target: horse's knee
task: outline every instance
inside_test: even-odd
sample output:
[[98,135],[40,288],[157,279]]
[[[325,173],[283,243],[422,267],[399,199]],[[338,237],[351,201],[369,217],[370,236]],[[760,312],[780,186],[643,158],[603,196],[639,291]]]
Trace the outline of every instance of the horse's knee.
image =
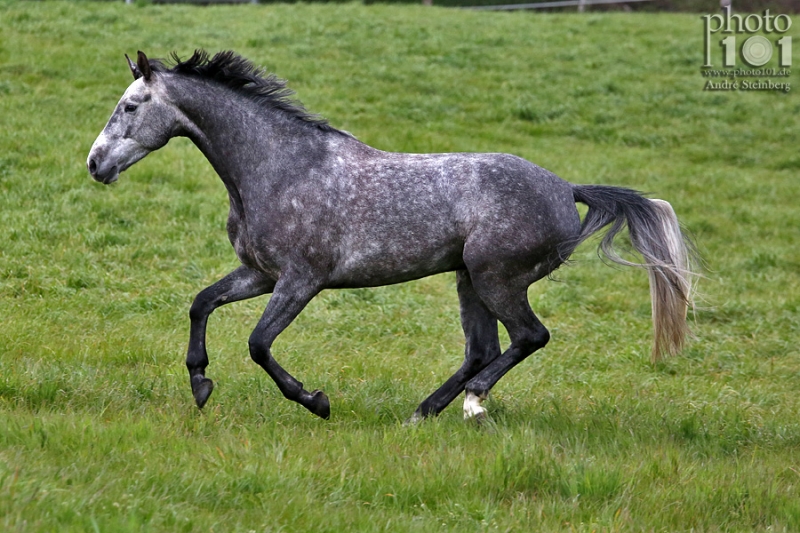
[[201,320],[210,315],[214,308],[210,304],[210,299],[203,293],[206,291],[201,291],[195,298],[190,308],[189,313],[190,320],[194,322]]
[[252,360],[262,366],[266,363],[269,357],[269,344],[264,341],[263,337],[257,329],[250,335],[248,342],[249,352]]

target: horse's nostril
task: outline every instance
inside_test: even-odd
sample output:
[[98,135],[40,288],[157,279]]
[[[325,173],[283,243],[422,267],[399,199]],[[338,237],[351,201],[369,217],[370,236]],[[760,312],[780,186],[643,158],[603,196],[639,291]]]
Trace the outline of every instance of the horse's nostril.
[[94,159],[90,159],[89,164],[89,170],[90,174],[94,175],[96,173],[97,167],[96,163]]

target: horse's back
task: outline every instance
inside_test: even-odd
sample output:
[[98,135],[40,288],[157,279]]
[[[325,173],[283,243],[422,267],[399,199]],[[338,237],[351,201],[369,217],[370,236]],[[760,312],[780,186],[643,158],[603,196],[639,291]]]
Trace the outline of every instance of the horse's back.
[[[573,198],[571,185],[550,172],[521,158],[507,154],[400,154],[375,151],[371,157],[358,161],[355,172],[348,177],[345,186],[349,190],[343,201],[347,224],[340,251],[340,269],[346,279],[370,271],[369,285],[411,279],[442,271],[464,268],[468,262],[479,263],[512,261],[524,268],[530,268],[552,257],[557,245],[578,235],[580,222]],[[395,277],[386,275],[394,271]]]

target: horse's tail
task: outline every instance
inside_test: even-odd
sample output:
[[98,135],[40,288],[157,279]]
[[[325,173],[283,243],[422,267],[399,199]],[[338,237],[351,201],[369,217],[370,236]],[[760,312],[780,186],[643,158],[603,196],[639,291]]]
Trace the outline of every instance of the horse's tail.
[[[654,341],[651,360],[656,363],[666,355],[673,355],[680,351],[689,332],[686,320],[688,306],[692,304],[695,253],[692,243],[681,231],[677,217],[668,201],[647,199],[635,190],[608,186],[589,186],[577,185],[573,188],[575,201],[586,204],[589,209],[582,223],[578,243],[608,225],[613,224],[599,244],[599,251],[615,263],[646,268],[649,275],[654,331]],[[632,245],[644,258],[644,263],[634,263],[621,258],[613,247],[614,237],[627,225]]]

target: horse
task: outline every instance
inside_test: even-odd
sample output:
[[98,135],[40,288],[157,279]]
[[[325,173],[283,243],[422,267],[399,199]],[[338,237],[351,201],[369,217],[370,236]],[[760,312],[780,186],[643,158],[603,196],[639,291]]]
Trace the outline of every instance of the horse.
[[[230,203],[227,234],[242,265],[198,294],[189,308],[190,330],[186,364],[195,404],[202,410],[215,386],[207,376],[206,326],[210,314],[220,306],[270,293],[268,304],[249,339],[249,356],[270,375],[283,395],[324,419],[330,416],[330,401],[322,390],[309,391],[277,362],[270,349],[275,339],[322,289],[381,287],[454,270],[466,351],[461,367],[417,407],[408,421],[415,422],[439,413],[464,391],[464,418],[481,420],[488,415],[482,404],[495,384],[516,365],[547,344],[551,335],[530,307],[527,288],[562,265],[581,242],[610,225],[597,250],[614,262],[646,268],[649,276],[654,330],[652,361],[680,352],[689,333],[686,318],[693,292],[694,250],[669,203],[623,187],[573,184],[522,158],[502,153],[407,154],[379,151],[306,110],[283,81],[230,50],[211,55],[199,48],[185,62],[174,52],[169,61],[150,59],[140,50],[135,63],[125,54],[133,79],[88,154],[87,167],[92,179],[105,184],[114,183],[122,172],[178,135],[188,137],[208,160],[226,187]],[[643,263],[629,262],[616,253],[612,240],[627,226],[632,247],[642,255]],[[511,344],[502,351],[498,336],[498,321],[506,328]],[[582,221],[575,203],[589,206]]]

